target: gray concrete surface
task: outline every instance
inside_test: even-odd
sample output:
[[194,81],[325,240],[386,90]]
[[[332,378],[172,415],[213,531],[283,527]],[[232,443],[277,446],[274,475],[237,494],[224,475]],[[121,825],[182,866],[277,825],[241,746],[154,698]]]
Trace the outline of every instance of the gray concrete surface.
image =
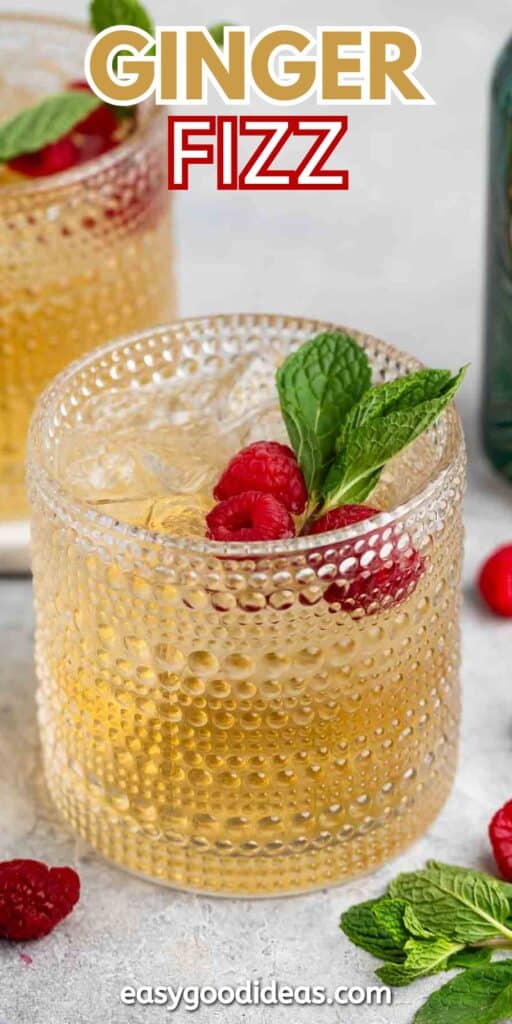
[[[314,23],[404,24],[415,29],[423,41],[422,79],[438,103],[433,108],[353,108],[345,153],[353,180],[349,194],[216,194],[209,171],[195,173],[191,190],[175,204],[182,314],[237,309],[285,311],[329,317],[369,330],[410,350],[432,365],[458,365],[471,359],[474,365],[461,399],[470,447],[470,485],[467,503],[467,548],[463,613],[465,710],[460,768],[452,798],[427,837],[398,861],[374,876],[335,890],[281,901],[233,902],[191,897],[134,880],[108,866],[67,835],[48,806],[42,786],[34,714],[31,593],[28,581],[5,580],[0,583],[0,858],[22,855],[78,865],[83,882],[84,897],[75,913],[53,935],[29,948],[0,945],[0,1016],[10,1024],[141,1024],[190,1020],[191,1013],[155,1007],[123,1008],[118,998],[123,985],[236,984],[250,978],[329,986],[373,983],[372,961],[347,943],[337,929],[339,913],[353,902],[379,893],[397,869],[418,867],[428,856],[476,866],[490,866],[485,827],[492,811],[511,794],[512,712],[510,689],[512,626],[487,616],[474,597],[473,580],[479,561],[496,544],[511,537],[512,492],[493,476],[479,455],[477,439],[486,127],[486,86],[492,59],[511,27],[510,5],[503,0],[451,0],[427,5],[415,0],[349,0],[341,6],[329,0],[250,4],[247,0],[187,0],[187,23],[204,23],[222,17],[260,27],[278,22],[314,27]],[[310,1024],[410,1024],[417,1008],[438,979],[397,991],[392,1008],[208,1008],[195,1015],[209,1024],[287,1024],[304,1021]],[[173,22],[172,10],[165,0],[151,0],[156,22]],[[83,3],[53,0],[52,10],[81,15]],[[0,9],[46,9],[44,1],[11,2]]]

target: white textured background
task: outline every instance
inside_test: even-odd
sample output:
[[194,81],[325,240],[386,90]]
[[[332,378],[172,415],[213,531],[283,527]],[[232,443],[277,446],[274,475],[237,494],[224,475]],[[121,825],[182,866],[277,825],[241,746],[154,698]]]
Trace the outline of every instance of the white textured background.
[[[316,24],[402,24],[417,31],[423,43],[423,61],[417,75],[438,103],[432,108],[351,108],[351,131],[343,147],[352,182],[350,193],[269,193],[216,194],[210,170],[193,173],[191,192],[181,195],[176,205],[181,313],[238,310],[280,311],[330,318],[367,330],[408,349],[432,365],[453,366],[471,360],[474,366],[461,398],[471,455],[464,617],[464,663],[465,709],[461,766],[454,794],[429,836],[398,862],[370,878],[331,892],[283,901],[233,903],[184,896],[136,881],[108,867],[68,839],[46,806],[41,789],[33,706],[32,629],[29,583],[7,580],[0,585],[0,857],[22,855],[78,864],[84,885],[84,898],[74,915],[49,938],[30,947],[31,965],[20,959],[20,948],[0,946],[0,1015],[11,1024],[131,1024],[194,1019],[184,1011],[172,1015],[160,1008],[127,1009],[118,1004],[123,984],[237,983],[250,976],[313,984],[372,983],[371,959],[351,947],[336,930],[339,912],[356,900],[377,895],[398,868],[419,866],[427,856],[490,867],[485,827],[493,809],[511,795],[512,733],[511,665],[512,627],[485,614],[475,598],[472,583],[479,560],[498,542],[511,538],[512,493],[492,475],[478,453],[477,435],[483,259],[487,87],[492,60],[512,26],[512,9],[506,0],[434,0],[377,0],[249,2],[245,0],[187,0],[187,6],[152,0],[151,10],[159,23],[210,23],[221,17],[259,29],[279,21],[314,28]],[[335,1024],[408,1024],[425,995],[440,979],[397,991],[393,1009],[207,1009],[196,1015],[200,1021],[257,1024]],[[85,5],[70,0],[52,0],[52,11],[82,17]],[[11,2],[0,9],[45,10],[45,2]]]

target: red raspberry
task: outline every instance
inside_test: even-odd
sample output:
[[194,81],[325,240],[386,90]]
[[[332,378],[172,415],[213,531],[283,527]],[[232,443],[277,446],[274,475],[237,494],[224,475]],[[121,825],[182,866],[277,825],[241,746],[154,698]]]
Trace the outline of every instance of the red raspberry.
[[21,155],[8,162],[9,168],[28,177],[38,177],[50,175],[66,170],[80,163],[80,156],[79,149],[70,138],[67,136],[57,141],[49,144],[36,152]]
[[294,523],[287,509],[272,495],[253,490],[232,496],[216,505],[206,517],[207,527],[207,538],[227,542],[235,541],[246,542],[291,538],[295,535]]
[[41,862],[27,859],[16,859],[0,863],[0,936],[13,941],[25,941],[39,938],[51,932],[58,923],[69,914],[80,897],[80,881],[76,872],[69,867],[57,868],[50,868]]
[[[412,546],[401,551],[395,545],[382,562],[379,554],[379,544],[375,544],[375,558],[366,569],[358,565],[355,569],[355,574],[342,585],[334,583],[329,586],[324,595],[324,599],[330,604],[338,603],[343,611],[353,611],[357,608],[362,608],[367,614],[376,610],[376,605],[381,605],[386,608],[394,607],[412,593],[425,568],[424,558]],[[352,525],[379,514],[379,510],[363,505],[346,505],[325,514],[310,527],[309,533],[318,534]]]
[[504,804],[502,808],[496,812],[489,825],[489,836],[495,860],[502,877],[508,881],[512,881],[512,800]]
[[313,522],[309,528],[308,533],[313,534],[323,533],[343,528],[357,523],[379,514],[379,510],[363,505],[345,505],[329,511]]
[[[15,171],[29,177],[39,177],[51,175],[63,171],[101,155],[117,145],[115,135],[118,125],[114,112],[105,104],[101,104],[68,132],[64,137],[33,153],[24,154],[8,162],[8,166]],[[68,90],[92,91],[86,81],[75,81],[68,84]]]
[[[112,137],[117,130],[118,124],[115,114],[111,108],[102,103],[71,130],[87,137],[80,146],[81,162],[105,152],[116,144]],[[88,83],[84,80],[78,80],[70,83],[68,87],[70,90],[92,92]]]
[[220,501],[250,490],[273,495],[292,513],[299,514],[303,512],[307,501],[307,491],[303,476],[293,451],[288,446],[275,442],[260,441],[252,444],[237,453],[231,460],[221,476],[214,490],[214,497]]
[[512,617],[512,543],[497,549],[488,559],[479,573],[478,584],[481,595],[486,604],[497,614],[504,617]]

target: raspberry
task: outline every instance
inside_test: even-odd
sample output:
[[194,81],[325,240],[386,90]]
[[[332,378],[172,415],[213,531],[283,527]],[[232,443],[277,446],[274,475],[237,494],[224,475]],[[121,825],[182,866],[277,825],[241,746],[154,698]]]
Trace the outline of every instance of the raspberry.
[[347,526],[352,525],[371,517],[379,514],[379,510],[363,505],[346,505],[329,511],[315,521],[309,528],[308,532],[312,534],[317,534],[343,528]]
[[[118,123],[114,113],[106,104],[101,104],[82,121],[75,125],[72,131],[87,137],[80,142],[80,163],[99,155],[116,145],[113,137],[118,127]],[[72,81],[68,86],[69,90],[91,92],[89,84],[82,80]]]
[[[381,545],[375,544],[375,557],[368,567],[361,567],[355,549],[353,556],[357,561],[357,565],[351,578],[342,584],[332,583],[325,592],[324,599],[330,604],[338,603],[343,611],[350,611],[361,608],[367,615],[376,610],[376,604],[391,609],[412,593],[424,571],[425,565],[424,559],[412,546],[404,550],[393,546],[382,561],[378,549],[391,542],[383,539]],[[325,514],[310,527],[309,533],[318,534],[352,525],[379,514],[379,510],[362,505],[346,505]],[[350,553],[346,553],[344,560],[350,558]]]
[[80,897],[80,881],[76,872],[69,867],[57,868],[50,868],[41,862],[27,859],[16,859],[0,863],[0,936],[13,941],[25,941],[39,938],[51,932],[58,923],[69,914]]
[[479,590],[483,599],[490,608],[497,614],[504,617],[512,617],[512,543],[498,549],[490,556],[481,569],[478,581]]
[[38,151],[21,155],[8,162],[9,168],[28,177],[40,177],[54,174],[66,170],[80,162],[79,149],[69,137],[65,137],[55,142],[48,144]]
[[248,542],[262,540],[272,540],[293,537],[295,533],[294,524],[288,511],[273,495],[251,490],[230,497],[216,505],[206,517],[208,539],[227,542],[233,541]]
[[[114,112],[105,104],[101,104],[76,125],[62,138],[33,153],[23,154],[8,162],[8,166],[15,171],[29,177],[39,177],[51,175],[63,171],[101,155],[117,145],[115,135],[118,125]],[[68,84],[68,90],[91,91],[87,81],[74,81]]]
[[260,441],[252,444],[237,453],[231,460],[221,476],[214,490],[214,497],[220,501],[251,490],[272,495],[292,513],[299,514],[303,512],[307,501],[307,491],[303,476],[293,451],[287,446],[274,442]]
[[496,812],[489,825],[489,836],[495,860],[502,877],[508,881],[512,881],[512,800],[504,804],[502,808]]

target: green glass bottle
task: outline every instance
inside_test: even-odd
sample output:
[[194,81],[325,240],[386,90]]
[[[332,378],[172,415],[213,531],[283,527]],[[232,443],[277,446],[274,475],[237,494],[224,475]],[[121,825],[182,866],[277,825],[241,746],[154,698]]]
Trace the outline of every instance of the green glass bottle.
[[512,482],[512,38],[498,58],[492,83],[491,104],[489,199],[488,224],[486,319],[486,338],[484,380],[483,430],[485,450],[496,467]]

